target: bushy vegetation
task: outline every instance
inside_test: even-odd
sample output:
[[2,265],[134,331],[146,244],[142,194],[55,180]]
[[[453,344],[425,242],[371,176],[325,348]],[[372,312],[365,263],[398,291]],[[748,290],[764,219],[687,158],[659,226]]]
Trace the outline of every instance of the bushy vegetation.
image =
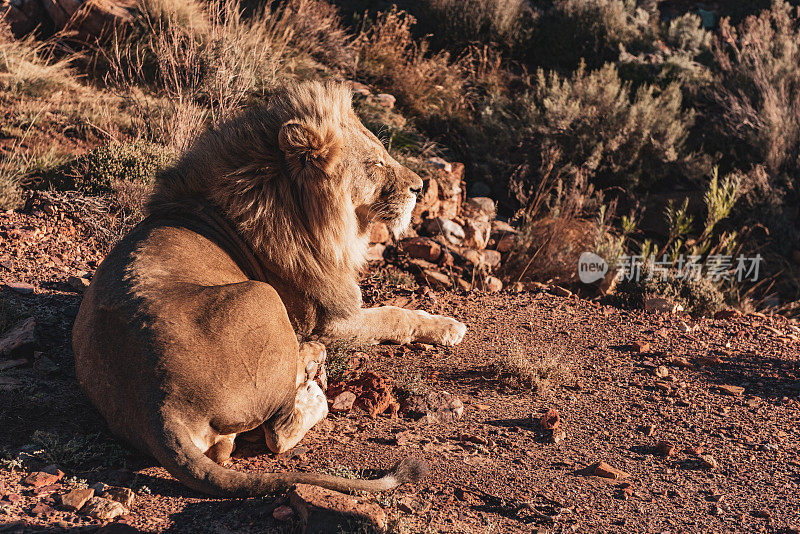
[[162,146],[138,141],[136,142],[111,144],[99,147],[64,164],[51,171],[52,179],[49,184],[60,189],[77,190],[93,195],[113,192],[119,182],[126,182],[142,184],[151,184],[154,180],[157,172],[165,167],[171,161],[172,155]]
[[[165,153],[180,152],[199,131],[260,100],[285,80],[315,77],[352,79],[397,97],[397,108],[388,110],[367,99],[356,102],[357,112],[397,155],[413,163],[415,157],[437,153],[466,164],[468,181],[488,185],[505,215],[517,215],[525,226],[517,263],[531,278],[549,278],[562,267],[531,259],[531,251],[542,250],[567,265],[578,227],[594,249],[606,255],[699,253],[704,258],[723,250],[764,254],[767,271],[787,301],[800,298],[800,286],[781,274],[800,245],[797,187],[800,162],[800,17],[794,1],[725,2],[713,13],[703,4],[682,3],[683,8],[646,0],[449,0],[391,1],[343,0],[219,1],[138,0],[135,22],[82,49],[79,61],[60,52],[68,46],[56,35],[43,46],[29,40],[0,39],[0,83],[3,103],[17,110],[8,127],[18,139],[47,130],[30,106],[59,110],[72,109],[72,121],[89,145],[138,146],[143,167],[115,162],[109,168],[61,173],[77,181],[62,186],[124,195],[131,192],[112,183],[135,183],[155,165],[142,147],[162,145]],[[0,171],[0,207],[19,206],[23,183],[58,165],[44,165],[26,151],[3,150]],[[666,232],[638,226],[638,220],[664,208],[658,197],[673,194]],[[715,190],[724,215],[711,222],[703,195]],[[103,112],[98,114],[80,91],[102,94]],[[52,103],[54,89],[75,95],[68,102]],[[73,73],[85,69],[84,80]]]

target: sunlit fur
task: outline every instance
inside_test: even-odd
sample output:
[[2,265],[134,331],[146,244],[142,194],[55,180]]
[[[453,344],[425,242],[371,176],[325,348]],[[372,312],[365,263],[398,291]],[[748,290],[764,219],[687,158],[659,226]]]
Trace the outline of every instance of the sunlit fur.
[[340,84],[311,82],[288,87],[271,96],[265,105],[251,110],[202,135],[173,167],[158,177],[149,209],[157,210],[189,198],[205,198],[218,204],[253,248],[281,277],[306,293],[320,305],[324,313],[335,316],[345,316],[356,311],[362,303],[355,280],[365,261],[367,225],[373,220],[382,220],[397,234],[408,226],[421,181],[418,176],[392,158],[378,139],[362,125],[352,109],[350,90]]

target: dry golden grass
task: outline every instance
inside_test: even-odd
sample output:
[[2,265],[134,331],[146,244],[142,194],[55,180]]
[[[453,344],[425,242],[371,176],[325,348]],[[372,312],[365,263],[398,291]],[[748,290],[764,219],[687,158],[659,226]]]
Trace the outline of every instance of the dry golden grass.
[[497,351],[496,367],[499,380],[508,387],[516,389],[528,389],[537,394],[542,394],[552,387],[561,383],[570,376],[570,370],[562,355],[553,347],[538,347],[525,349],[517,340],[512,340],[510,349]]

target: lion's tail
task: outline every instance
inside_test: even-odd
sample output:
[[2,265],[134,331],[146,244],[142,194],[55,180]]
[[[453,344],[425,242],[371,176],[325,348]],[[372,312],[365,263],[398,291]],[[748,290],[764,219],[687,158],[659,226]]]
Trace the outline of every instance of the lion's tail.
[[174,477],[192,489],[205,493],[223,497],[244,497],[259,496],[284,490],[293,484],[304,483],[342,492],[352,492],[357,491],[376,492],[390,490],[406,483],[415,483],[427,475],[428,464],[420,458],[407,457],[398,462],[391,471],[381,478],[372,480],[350,479],[325,474],[292,472],[284,473],[247,473],[224,468],[210,459],[194,444],[186,428],[176,430],[164,430],[163,439],[155,439],[162,444],[151,449],[154,456]]

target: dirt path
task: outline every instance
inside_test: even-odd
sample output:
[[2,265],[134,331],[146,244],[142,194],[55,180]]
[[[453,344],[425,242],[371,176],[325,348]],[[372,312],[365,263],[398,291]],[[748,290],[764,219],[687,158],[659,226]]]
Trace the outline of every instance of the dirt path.
[[[423,391],[448,391],[465,403],[465,415],[454,423],[432,424],[407,418],[370,417],[361,411],[333,415],[310,432],[295,450],[280,457],[249,447],[232,463],[235,469],[355,471],[386,468],[408,452],[420,452],[432,463],[432,475],[419,487],[367,498],[381,505],[393,519],[395,532],[707,532],[795,532],[800,525],[800,354],[797,327],[783,318],[754,316],[696,321],[675,316],[626,311],[545,293],[451,294],[440,292],[416,299],[414,305],[433,312],[453,314],[471,328],[462,345],[451,349],[384,346],[367,349],[366,367],[407,383],[411,376]],[[129,486],[137,492],[132,508],[121,520],[144,532],[287,532],[297,528],[296,521],[277,521],[272,514],[283,499],[213,500],[187,490],[146,459],[122,451],[105,433],[102,422],[83,398],[73,378],[68,334],[81,297],[64,282],[93,255],[64,243],[55,252],[47,238],[28,237],[35,246],[11,237],[12,228],[42,226],[46,218],[19,220],[20,214],[1,214],[0,219],[0,263],[0,284],[27,280],[37,288],[26,296],[2,286],[0,297],[11,312],[36,317],[45,361],[0,371],[0,415],[0,439],[6,460],[0,470],[0,532],[91,531],[103,522],[61,510],[53,498],[79,480]],[[520,353],[532,361],[557,360],[562,377],[540,394],[508,388],[498,377],[495,362],[503,355]],[[68,476],[37,496],[21,479],[55,458]],[[538,421],[550,408],[558,409],[565,438],[554,444]],[[586,467],[601,460],[630,475],[619,480],[587,475]],[[409,293],[396,289],[385,298],[401,299]],[[62,255],[57,263],[40,259],[51,254]],[[709,456],[718,467],[708,468]]]

